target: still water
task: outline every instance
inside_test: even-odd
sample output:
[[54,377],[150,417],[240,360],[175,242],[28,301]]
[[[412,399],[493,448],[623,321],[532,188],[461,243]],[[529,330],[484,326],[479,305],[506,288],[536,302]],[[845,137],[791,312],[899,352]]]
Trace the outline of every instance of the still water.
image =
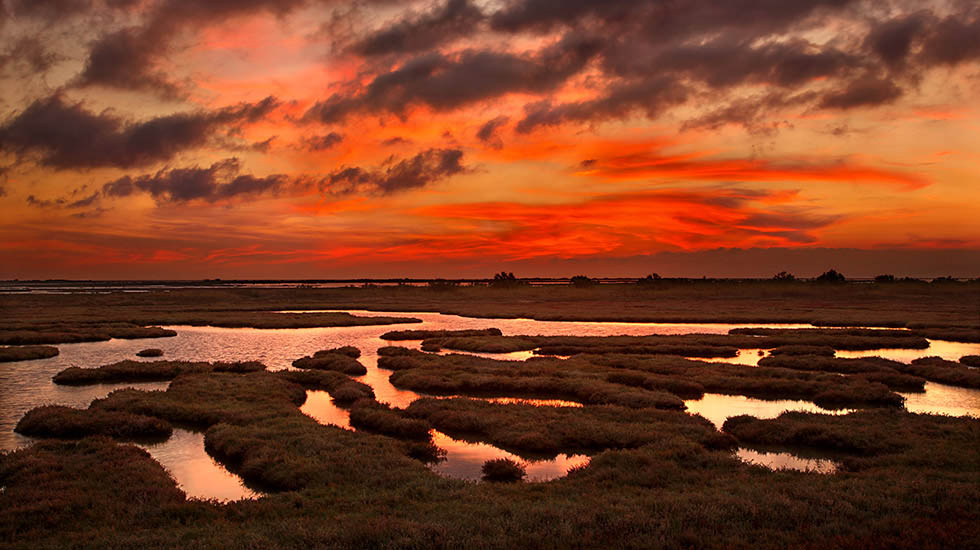
[[[50,377],[68,366],[93,367],[135,357],[136,352],[147,347],[162,348],[165,359],[216,361],[260,360],[272,370],[290,368],[292,360],[322,349],[351,345],[360,348],[367,374],[357,378],[373,387],[378,400],[403,408],[421,395],[393,387],[388,380],[389,372],[377,368],[377,349],[387,345],[418,347],[419,342],[386,342],[378,336],[399,326],[379,326],[294,329],[234,329],[211,327],[172,326],[179,334],[171,339],[129,340],[58,345],[61,355],[50,359],[0,364],[0,450],[11,450],[29,444],[31,440],[13,433],[14,425],[29,409],[49,403],[84,408],[93,400],[123,386],[155,391],[167,388],[168,382],[70,387],[53,385]],[[411,329],[444,330],[499,328],[507,335],[583,335],[596,336],[700,333],[723,334],[737,327],[806,328],[810,325],[775,324],[556,322],[525,319],[477,319],[433,313],[384,313],[385,316],[415,317],[423,320]],[[188,496],[232,500],[258,496],[203,451],[203,434],[178,429],[167,442],[143,446],[172,473]],[[494,458],[510,458],[526,463],[529,479],[544,481],[565,475],[569,468],[589,463],[585,455],[561,455],[552,460],[528,461],[486,443],[459,441],[439,432],[432,432],[435,444],[447,451],[447,460],[432,467],[439,474],[466,479],[479,479],[482,462]],[[706,417],[719,427],[727,417],[744,414],[770,419],[789,409],[838,414],[805,401],[768,401],[737,396],[709,394],[700,399],[686,401],[689,411]],[[908,394],[907,408],[916,412],[980,416],[980,392],[930,383],[925,394]],[[980,345],[935,341],[927,350],[880,350],[872,352],[839,352],[839,356],[881,355],[903,361],[934,354],[952,360],[968,354],[980,354]],[[832,461],[802,458],[789,454],[740,449],[736,454],[745,461],[777,468],[788,468],[827,473],[833,471]],[[326,392],[310,391],[300,410],[319,422],[350,429],[348,413],[334,404]],[[759,349],[744,350],[730,362],[753,366],[759,361]],[[532,355],[531,351],[508,354],[479,354],[490,357],[523,360]],[[536,404],[551,406],[581,406],[572,402],[552,400]],[[370,316],[378,313],[352,310],[352,314]],[[495,398],[496,403],[515,401]]]

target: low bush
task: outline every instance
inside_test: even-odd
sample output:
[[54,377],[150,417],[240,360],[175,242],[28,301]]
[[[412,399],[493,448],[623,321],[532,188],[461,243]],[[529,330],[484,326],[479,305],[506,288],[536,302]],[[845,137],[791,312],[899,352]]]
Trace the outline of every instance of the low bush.
[[154,348],[145,349],[140,351],[136,353],[137,356],[146,358],[155,357],[160,357],[165,353],[160,349]]
[[305,369],[334,371],[353,376],[359,376],[367,373],[367,368],[356,359],[346,354],[337,353],[332,350],[317,352],[313,357],[308,356],[293,361],[292,365],[298,368]]
[[523,480],[527,474],[524,466],[510,459],[504,458],[487,460],[483,465],[481,469],[484,481],[495,482],[515,483]]

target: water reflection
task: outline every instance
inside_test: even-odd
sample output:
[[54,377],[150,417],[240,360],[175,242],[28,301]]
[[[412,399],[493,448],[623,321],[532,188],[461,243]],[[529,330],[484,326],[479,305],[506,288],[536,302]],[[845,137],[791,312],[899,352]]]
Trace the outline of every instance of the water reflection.
[[838,468],[834,461],[822,458],[805,458],[786,452],[767,452],[744,448],[739,448],[735,455],[744,462],[763,466],[773,470],[787,469],[813,473],[827,474],[834,473]]
[[837,351],[835,356],[842,358],[875,357],[875,356],[905,363],[909,363],[913,360],[923,357],[936,356],[953,361],[957,361],[963,356],[980,354],[980,343],[964,343],[939,340],[928,340],[930,346],[925,350],[905,349],[882,349],[866,351]]
[[588,464],[590,458],[585,455],[573,455],[561,454],[551,460],[528,461],[506,451],[485,443],[461,441],[440,432],[432,430],[433,442],[439,447],[447,451],[447,460],[429,466],[433,471],[450,477],[475,481],[481,479],[482,475],[481,469],[484,462],[494,459],[505,458],[524,464],[528,481],[547,481],[566,475],[569,469]]
[[337,406],[333,400],[327,392],[323,391],[308,390],[306,400],[299,410],[322,425],[331,425],[351,430],[352,428],[349,421],[349,412]]
[[901,394],[906,398],[905,406],[910,412],[919,413],[942,414],[954,416],[967,416],[980,417],[980,390],[970,389],[950,386],[934,382],[926,382],[924,393],[905,393]]
[[204,448],[204,434],[175,428],[173,435],[165,442],[139,446],[145,449],[169,471],[189,498],[214,499],[221,501],[228,501],[257,498],[261,495],[244,486],[240,478],[227,470],[207,454]]
[[736,395],[706,394],[702,398],[694,400],[685,400],[688,412],[701,415],[710,421],[719,429],[729,417],[741,415],[749,415],[762,419],[776,418],[785,411],[801,411],[825,414],[846,414],[854,409],[829,410],[808,401],[796,400],[765,400]]

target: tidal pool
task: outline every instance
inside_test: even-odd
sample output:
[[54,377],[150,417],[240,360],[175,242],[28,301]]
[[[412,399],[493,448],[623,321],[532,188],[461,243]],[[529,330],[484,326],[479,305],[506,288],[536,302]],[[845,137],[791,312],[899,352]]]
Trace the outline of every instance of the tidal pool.
[[[53,385],[50,377],[69,366],[94,367],[126,359],[136,359],[135,352],[150,347],[164,350],[162,359],[197,361],[260,360],[273,370],[291,368],[291,361],[322,349],[351,345],[360,348],[367,373],[357,379],[372,386],[379,401],[404,408],[421,395],[393,387],[388,380],[390,372],[377,368],[377,349],[391,344],[418,348],[419,342],[390,342],[379,339],[384,332],[406,328],[398,325],[293,329],[266,329],[171,326],[179,333],[173,338],[130,340],[58,345],[61,355],[50,359],[0,364],[0,449],[9,450],[29,444],[32,440],[13,433],[14,424],[31,408],[50,403],[83,408],[117,388],[130,387],[147,390],[164,390],[168,382],[70,387]],[[736,327],[787,328],[811,328],[801,324],[643,323],[539,321],[528,319],[478,319],[432,313],[348,311],[353,314],[419,318],[424,322],[412,325],[411,329],[446,330],[500,328],[504,334],[598,336],[701,333],[724,334]],[[167,442],[145,446],[171,473],[189,496],[227,500],[256,497],[256,493],[243,486],[239,478],[222,467],[203,451],[203,434],[178,429]],[[442,475],[477,480],[484,461],[493,458],[512,458],[526,464],[530,480],[544,481],[565,475],[567,469],[589,463],[585,455],[562,455],[552,460],[526,461],[487,443],[460,441],[435,431],[435,444],[447,451],[447,460],[431,467]],[[770,419],[789,409],[838,414],[846,411],[829,411],[806,401],[771,401],[735,396],[709,394],[698,400],[687,400],[688,411],[705,416],[718,427],[729,417],[743,413]],[[929,383],[925,394],[907,394],[907,409],[916,412],[980,416],[980,391]],[[838,352],[840,357],[881,355],[905,361],[934,354],[952,360],[968,354],[980,354],[980,345],[933,341],[927,350],[878,350],[867,352]],[[336,406],[325,392],[310,391],[300,410],[319,422],[350,429],[348,411]],[[742,448],[735,454],[744,460],[777,468],[790,468],[826,472],[831,467],[786,453],[767,453]],[[736,358],[712,360],[750,365],[758,364],[759,350],[745,349]],[[493,358],[522,360],[532,355],[530,351],[511,354],[478,354]],[[531,400],[543,406],[581,406],[577,403],[556,400]],[[497,398],[491,401],[506,403],[515,399]]]

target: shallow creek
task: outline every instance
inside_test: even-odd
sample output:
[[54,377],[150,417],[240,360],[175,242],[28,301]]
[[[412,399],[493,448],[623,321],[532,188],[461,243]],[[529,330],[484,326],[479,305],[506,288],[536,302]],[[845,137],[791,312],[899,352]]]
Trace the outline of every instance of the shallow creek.
[[[422,324],[298,329],[231,329],[211,327],[174,326],[177,337],[146,340],[127,340],[59,345],[60,355],[51,359],[0,364],[0,450],[16,449],[33,441],[12,432],[15,424],[29,409],[50,403],[82,408],[118,388],[131,387],[147,390],[164,390],[170,383],[112,384],[79,387],[57,386],[50,381],[52,376],[68,366],[93,367],[135,357],[135,352],[148,347],[161,348],[167,360],[210,361],[260,360],[272,370],[288,369],[294,359],[328,348],[350,345],[360,348],[367,374],[357,379],[372,386],[378,400],[404,408],[421,395],[393,387],[388,380],[389,372],[377,368],[377,349],[392,344],[418,348],[419,342],[385,342],[378,337],[387,331],[404,329],[453,330],[499,327],[505,335],[571,335],[596,336],[703,333],[724,334],[734,327],[807,328],[811,325],[765,324],[572,322],[537,321],[529,319],[478,319],[432,313],[385,313],[351,310],[351,314],[415,317],[423,320]],[[203,451],[203,434],[176,429],[174,435],[164,443],[141,445],[166,467],[190,497],[232,500],[259,496]],[[550,460],[525,460],[487,443],[460,441],[434,430],[434,443],[447,451],[447,459],[431,467],[442,475],[471,480],[479,479],[481,465],[488,459],[505,457],[525,462],[530,480],[545,481],[565,475],[570,468],[589,463],[588,455],[562,455]],[[686,401],[689,412],[702,415],[719,427],[729,417],[746,413],[761,418],[772,418],[789,409],[831,413],[807,401],[769,401],[736,396],[709,394],[700,399]],[[980,416],[980,392],[930,383],[925,394],[906,394],[909,411]],[[789,453],[739,449],[736,454],[744,461],[771,467],[827,473],[834,471],[833,460],[800,457]],[[927,350],[880,350],[869,352],[840,352],[841,357],[880,355],[902,361],[933,355],[955,360],[966,354],[980,354],[980,345],[935,341]],[[320,422],[350,429],[347,411],[336,406],[325,392],[310,391],[301,411]],[[758,349],[745,349],[736,358],[720,360],[752,366],[757,364],[760,354]],[[533,355],[530,351],[505,354],[478,354],[487,357],[522,360]],[[529,400],[541,406],[582,406],[577,403],[554,400]],[[495,399],[501,403],[515,400]]]

